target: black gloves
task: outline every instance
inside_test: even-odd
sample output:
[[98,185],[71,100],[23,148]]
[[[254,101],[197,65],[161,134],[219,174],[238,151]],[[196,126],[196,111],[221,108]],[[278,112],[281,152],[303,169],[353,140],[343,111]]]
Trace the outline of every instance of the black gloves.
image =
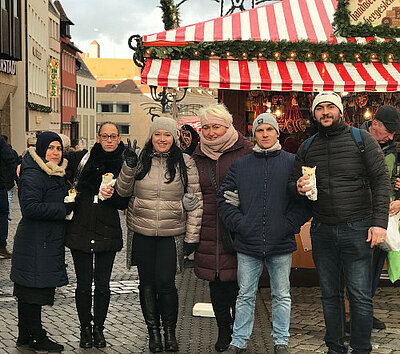
[[68,215],[73,211],[75,204],[75,202],[67,202],[69,203],[64,202],[64,204],[66,211],[66,215]]
[[184,256],[188,256],[196,250],[198,246],[198,243],[188,243],[184,241],[183,244],[183,254]]
[[127,141],[128,145],[126,149],[123,152],[122,157],[128,167],[132,168],[136,167],[136,166],[138,162],[138,157],[136,153],[136,148],[137,140],[135,139],[133,143],[133,147],[132,147],[130,139],[128,137]]

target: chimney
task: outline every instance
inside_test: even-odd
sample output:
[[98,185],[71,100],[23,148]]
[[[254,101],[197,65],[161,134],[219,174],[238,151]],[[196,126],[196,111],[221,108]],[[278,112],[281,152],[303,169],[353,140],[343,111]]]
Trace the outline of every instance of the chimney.
[[89,51],[88,56],[90,58],[100,58],[100,47],[99,43],[95,40],[94,40],[90,43],[89,47]]

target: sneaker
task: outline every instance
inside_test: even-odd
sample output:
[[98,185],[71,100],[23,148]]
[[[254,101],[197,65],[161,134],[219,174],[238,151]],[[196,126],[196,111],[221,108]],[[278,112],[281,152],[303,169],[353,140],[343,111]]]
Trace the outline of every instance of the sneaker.
[[12,253],[11,253],[5,248],[0,248],[0,256],[4,256],[3,257],[8,259],[12,258]]
[[246,352],[246,348],[240,348],[233,345],[229,345],[228,349],[222,353],[236,354],[234,353],[244,353]]
[[274,346],[274,354],[290,354],[289,350],[288,345],[284,344],[278,344]]
[[381,321],[374,316],[373,319],[373,328],[376,329],[386,329],[386,327],[385,323]]

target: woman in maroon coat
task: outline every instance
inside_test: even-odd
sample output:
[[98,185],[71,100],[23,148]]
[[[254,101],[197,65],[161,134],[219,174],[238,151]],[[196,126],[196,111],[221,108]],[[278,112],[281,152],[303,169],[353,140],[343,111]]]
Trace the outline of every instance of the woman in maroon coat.
[[214,104],[200,110],[199,114],[202,127],[202,131],[200,135],[200,144],[192,155],[197,165],[203,197],[203,213],[200,243],[195,255],[195,273],[198,277],[209,281],[211,299],[218,326],[218,339],[214,346],[219,353],[227,349],[231,340],[233,318],[231,314],[234,310],[238,288],[236,280],[237,266],[236,256],[225,252],[221,239],[221,233],[217,224],[217,215],[216,192],[210,178],[209,165],[219,187],[225,177],[233,161],[238,158],[251,152],[253,144],[245,138],[232,125],[233,120],[231,115],[223,104]]

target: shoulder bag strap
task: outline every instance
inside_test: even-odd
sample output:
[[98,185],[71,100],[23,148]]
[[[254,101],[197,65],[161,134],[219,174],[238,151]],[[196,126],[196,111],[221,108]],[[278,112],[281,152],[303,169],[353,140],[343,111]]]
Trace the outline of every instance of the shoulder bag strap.
[[212,169],[211,163],[209,159],[206,160],[207,164],[208,172],[209,177],[214,189],[218,192],[219,187],[213,172]]

